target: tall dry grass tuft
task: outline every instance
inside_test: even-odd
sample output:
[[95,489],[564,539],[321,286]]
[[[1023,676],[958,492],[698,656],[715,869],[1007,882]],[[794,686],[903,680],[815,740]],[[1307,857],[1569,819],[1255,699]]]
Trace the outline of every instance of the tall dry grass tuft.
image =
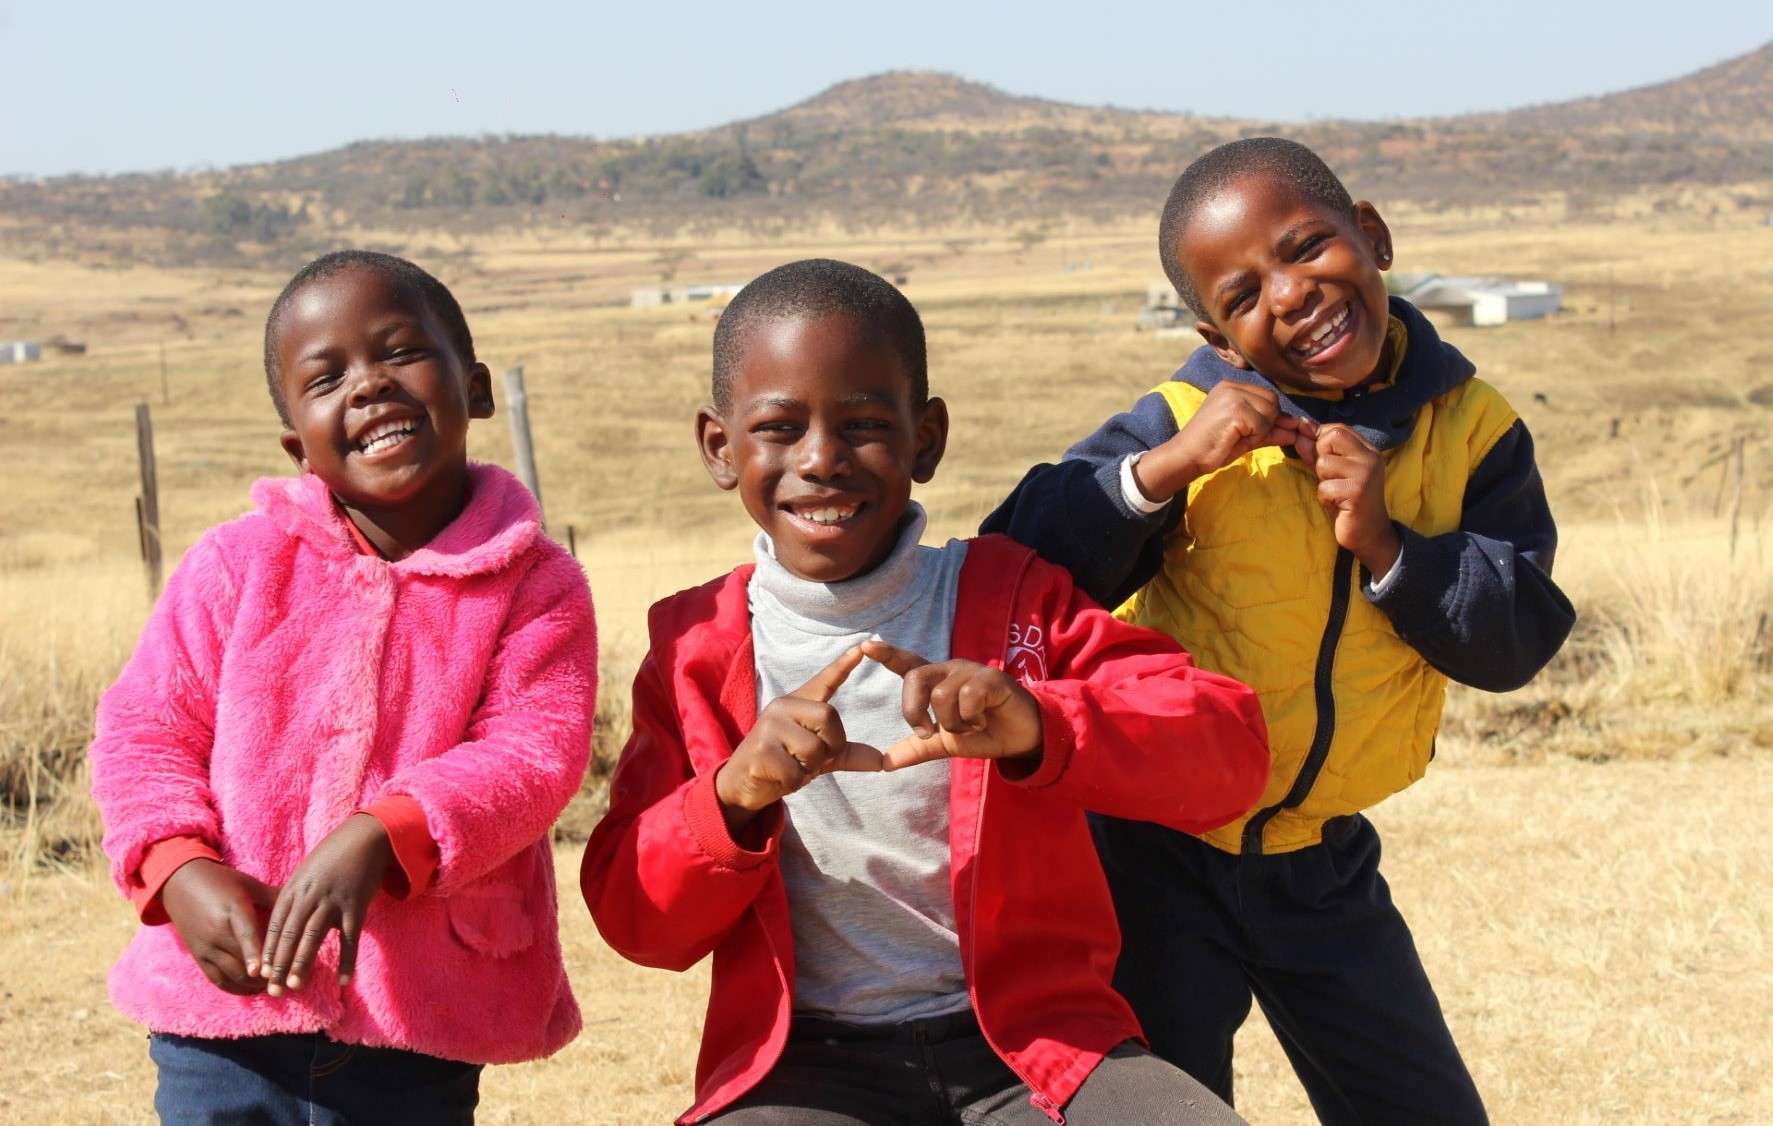
[[1550,751],[1590,759],[1697,756],[1773,747],[1773,537],[1764,518],[1735,526],[1719,518],[1671,518],[1653,492],[1638,513],[1567,530],[1559,550],[1557,578],[1578,606],[1579,625],[1567,647],[1534,683],[1519,692],[1494,696],[1454,686],[1444,729],[1446,740],[1493,760],[1537,760]]
[[0,828],[0,848],[8,866],[24,872],[43,865],[82,866],[97,856],[101,825],[90,799],[86,757],[98,698],[120,668],[148,609],[141,571],[132,565],[101,565],[85,559],[65,562],[14,552],[0,595]]

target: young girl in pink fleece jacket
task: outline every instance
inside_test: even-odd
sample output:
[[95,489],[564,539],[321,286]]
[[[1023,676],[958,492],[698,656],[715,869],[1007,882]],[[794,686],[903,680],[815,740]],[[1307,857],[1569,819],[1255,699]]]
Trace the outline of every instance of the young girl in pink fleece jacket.
[[384,255],[343,251],[299,271],[274,304],[266,326],[266,378],[284,424],[281,442],[303,474],[254,485],[256,511],[211,530],[183,557],[122,676],[101,701],[91,763],[114,878],[137,905],[144,923],[109,978],[114,1003],[153,1030],[150,1052],[160,1070],[155,1106],[165,1122],[471,1122],[482,1064],[540,1058],[568,1043],[581,1025],[560,954],[549,828],[579,784],[587,762],[595,689],[595,635],[588,585],[576,563],[542,534],[535,500],[509,473],[466,460],[468,420],[491,415],[490,378],[450,292],[415,265]]

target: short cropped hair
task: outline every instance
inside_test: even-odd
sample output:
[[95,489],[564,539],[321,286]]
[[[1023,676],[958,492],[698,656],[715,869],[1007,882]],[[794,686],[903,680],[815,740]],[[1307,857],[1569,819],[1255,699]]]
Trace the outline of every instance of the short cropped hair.
[[1181,238],[1200,207],[1235,179],[1253,173],[1276,176],[1316,203],[1352,217],[1356,207],[1344,184],[1317,154],[1301,143],[1278,137],[1251,137],[1221,145],[1193,161],[1176,180],[1167,199],[1160,224],[1159,251],[1161,264],[1180,297],[1196,316],[1209,319],[1202,300],[1192,284],[1180,256]]
[[273,303],[265,326],[263,359],[268,390],[282,422],[288,427],[291,420],[282,392],[275,342],[279,321],[296,294],[311,283],[325,280],[353,268],[374,271],[398,290],[413,297],[436,318],[465,366],[476,362],[473,340],[460,306],[449,289],[435,277],[410,261],[389,254],[355,249],[328,253],[303,266],[288,282]]
[[920,316],[904,294],[887,280],[859,266],[830,259],[806,259],[776,267],[748,283],[723,310],[714,332],[712,390],[714,408],[724,416],[731,408],[731,385],[750,335],[762,325],[791,318],[843,314],[855,320],[871,343],[883,344],[897,354],[910,380],[913,406],[922,406],[928,399],[926,338]]

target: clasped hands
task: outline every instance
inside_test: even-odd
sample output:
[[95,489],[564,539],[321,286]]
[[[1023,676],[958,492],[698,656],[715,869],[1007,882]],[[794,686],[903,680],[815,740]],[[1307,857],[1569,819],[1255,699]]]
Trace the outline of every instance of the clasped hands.
[[1215,471],[1255,449],[1266,446],[1293,447],[1302,465],[1318,478],[1317,499],[1332,520],[1336,543],[1356,556],[1373,576],[1387,575],[1401,550],[1401,539],[1389,516],[1384,497],[1385,470],[1382,454],[1344,423],[1321,424],[1281,413],[1278,396],[1270,389],[1226,380],[1214,386],[1199,409],[1177,435],[1143,456],[1132,470],[1140,490],[1155,503],[1183,493],[1192,481]]
[[[1000,669],[960,659],[936,663],[876,639],[848,649],[798,689],[767,704],[750,731],[715,775],[715,789],[730,831],[737,833],[760,811],[832,771],[893,771],[940,758],[1007,758],[1037,754],[1043,745],[1040,706],[1018,681]],[[831,697],[865,658],[879,663],[904,679],[901,708],[912,734],[884,750],[849,740]]]
[[394,858],[387,831],[375,817],[363,812],[350,817],[311,851],[280,890],[225,864],[200,858],[181,865],[161,888],[161,904],[190,954],[210,982],[228,993],[242,995],[300,989],[329,931],[337,929],[340,935],[338,976],[341,987],[350,984],[364,917]]

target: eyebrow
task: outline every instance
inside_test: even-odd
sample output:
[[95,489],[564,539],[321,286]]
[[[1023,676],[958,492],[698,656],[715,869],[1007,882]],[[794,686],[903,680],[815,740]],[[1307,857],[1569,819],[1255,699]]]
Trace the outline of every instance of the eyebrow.
[[[419,331],[424,332],[422,321],[414,316],[402,314],[380,322],[367,334],[379,342],[384,342],[390,337],[402,330],[416,327]],[[295,364],[324,361],[331,358],[334,348],[321,345],[296,358]]]
[[1284,252],[1298,241],[1308,228],[1321,221],[1315,218],[1310,218],[1295,224],[1282,234],[1277,243],[1277,248]]
[[1216,297],[1223,297],[1247,284],[1252,276],[1250,271],[1241,271],[1222,282],[1215,288],[1214,293]]

